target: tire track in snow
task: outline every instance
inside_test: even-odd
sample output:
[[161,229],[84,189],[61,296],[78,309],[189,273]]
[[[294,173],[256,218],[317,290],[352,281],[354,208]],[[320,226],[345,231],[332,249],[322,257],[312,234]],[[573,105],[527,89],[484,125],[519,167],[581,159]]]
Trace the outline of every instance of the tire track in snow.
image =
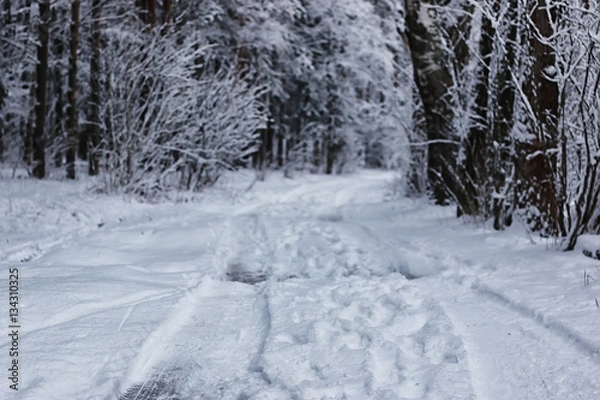
[[[456,333],[468,342],[467,355],[473,387],[479,398],[502,400],[506,398],[555,399],[579,398],[584,399],[599,397],[598,385],[589,381],[583,384],[587,370],[596,368],[600,361],[600,349],[598,345],[580,335],[570,327],[543,313],[537,311],[482,283],[472,283],[480,270],[480,266],[472,260],[466,259],[434,247],[425,249],[418,243],[407,243],[406,252],[421,254],[420,258],[440,264],[437,270],[445,272],[413,282],[433,299],[440,299],[440,293],[452,292],[458,298],[465,296],[475,296],[476,300],[459,315],[453,308],[451,300],[447,300],[443,309],[454,324]],[[564,358],[574,360],[570,363],[548,356],[548,346],[557,354],[565,347],[570,350]],[[488,326],[475,339],[469,331],[478,322]],[[495,345],[491,338],[507,328],[514,332],[506,338],[500,337]],[[580,373],[558,373],[565,366],[574,363]],[[493,304],[494,308],[487,311],[477,312],[482,303]],[[515,366],[508,363],[509,359],[520,360],[524,353],[527,360]],[[520,345],[510,340],[515,337],[515,328],[518,334],[525,337]],[[443,286],[427,287],[436,279],[442,280]],[[512,355],[506,354],[506,361],[498,349],[510,349]],[[540,356],[530,355],[530,348],[537,348]],[[391,241],[384,238],[381,242],[385,247],[390,246]],[[460,326],[465,320],[470,322],[468,330]],[[504,376],[504,382],[496,382],[494,376]],[[536,357],[547,358],[546,362],[538,363]],[[578,386],[584,394],[572,393]],[[492,318],[495,314],[504,315],[504,319]],[[561,380],[570,380],[569,385],[561,385]],[[532,339],[531,332],[535,332],[539,340]],[[377,233],[369,229],[375,239],[379,237]],[[502,371],[520,371],[513,375]],[[478,316],[479,322],[470,314]],[[538,345],[547,342],[547,347]],[[513,324],[511,320],[522,321]],[[399,243],[396,237],[393,242]]]
[[553,318],[526,306],[524,304],[515,302],[505,295],[495,290],[484,284],[479,283],[475,283],[471,286],[479,295],[484,296],[503,305],[522,316],[527,318],[545,328],[557,336],[561,337],[567,342],[574,345],[585,355],[589,357],[595,362],[600,364],[600,346],[597,344],[584,338],[572,329]]
[[99,227],[91,223],[90,225],[82,228],[77,228],[56,234],[49,238],[42,239],[32,242],[22,243],[12,247],[0,254],[0,263],[30,263],[40,258],[54,248],[71,243],[75,240],[98,231]]
[[[493,320],[493,327],[474,341],[467,331],[456,326],[462,322],[450,308],[445,307],[441,310],[453,323],[455,327],[450,329],[466,340],[469,345],[466,355],[470,369],[471,384],[478,398],[486,399],[525,398],[538,399],[589,398],[598,397],[597,385],[588,381],[589,387],[581,387],[583,395],[574,394],[568,391],[577,386],[578,380],[585,380],[585,370],[592,368],[599,363],[599,349],[597,345],[574,332],[571,328],[540,312],[533,310],[522,304],[516,303],[504,295],[483,284],[470,285],[480,269],[479,265],[471,260],[461,258],[435,247],[423,248],[419,242],[403,242],[401,237],[383,237],[364,223],[353,220],[351,210],[346,206],[341,225],[354,226],[381,249],[380,255],[387,250],[395,249],[391,255],[408,263],[399,271],[411,278],[411,267],[422,260],[431,265],[423,280],[413,282],[433,299],[440,298],[439,294],[427,289],[432,279],[440,279],[447,285],[460,287],[454,292],[458,297],[470,292],[478,297],[507,308],[502,315],[512,315],[512,319],[525,318],[518,326],[518,334],[526,336],[534,332],[540,338],[537,342],[530,338],[523,341],[523,345],[509,348],[514,353],[506,359],[514,358],[518,360],[520,354],[527,353],[530,348],[543,341],[549,342],[558,354],[562,348],[557,342],[566,344],[585,357],[582,362],[572,353],[568,354],[580,370],[579,375],[570,373],[562,377],[556,374],[566,363],[552,364],[552,358],[545,364],[536,364],[535,359],[529,364],[525,362],[516,366],[519,372],[513,376],[506,376],[505,382],[493,383],[494,375],[503,376],[502,372],[494,370],[490,364],[501,370],[516,370],[498,355],[490,361],[490,353],[503,346],[509,346],[501,338],[498,345],[490,345],[489,341],[493,334],[506,328],[507,321]],[[482,324],[491,323],[487,315],[481,312]],[[547,355],[548,349],[538,347],[542,358]],[[571,380],[568,385],[556,384],[562,379]],[[519,388],[509,395],[511,384]],[[528,380],[535,390],[527,391]],[[438,292],[444,293],[449,288],[439,287]],[[345,228],[344,232],[360,235],[358,231],[352,232]],[[536,367],[526,368],[527,364]],[[426,276],[435,275],[431,279]],[[405,254],[411,254],[409,259]]]
[[[382,239],[364,224],[345,220],[362,206],[341,207],[356,190],[338,191],[333,204],[319,204],[317,197],[325,197],[323,192],[296,189],[284,201],[311,200],[305,214],[284,215],[290,229],[284,230],[284,235],[264,234],[266,225],[277,230],[282,221],[275,221],[277,214],[290,209],[290,204],[252,208],[252,215],[238,214],[228,222],[243,239],[227,246],[239,253],[240,243],[252,241],[257,232],[251,228],[260,220],[261,237],[267,237],[271,243],[270,250],[261,252],[269,255],[269,264],[274,265],[286,259],[288,275],[304,276],[306,281],[268,282],[276,293],[276,303],[289,301],[289,307],[275,305],[270,294],[259,300],[265,322],[259,348],[251,363],[250,372],[258,374],[268,386],[277,387],[280,398],[298,397],[302,398],[343,397],[367,399],[394,398],[449,398],[440,381],[457,378],[461,398],[471,398],[472,392],[462,354],[461,342],[448,331],[449,325],[442,311],[431,303],[423,309],[414,298],[413,316],[404,309],[391,312],[391,316],[379,313],[377,307],[387,309],[387,303],[371,306],[359,289],[351,297],[325,295],[330,289],[347,284],[346,276],[359,275],[358,280],[368,287],[397,268],[379,264],[392,262],[394,242]],[[298,317],[287,315],[286,310],[298,310],[299,306],[296,292],[277,297],[283,287],[294,286],[294,282],[316,293],[306,306],[313,311]],[[253,250],[243,252],[246,265],[254,264]],[[386,319],[395,319],[393,330],[386,326]],[[257,240],[257,247],[261,249],[265,241]],[[339,226],[344,226],[344,234],[340,234]],[[362,250],[363,245],[376,252]],[[301,356],[308,351],[311,355],[307,357]],[[406,282],[397,275],[394,279]]]
[[257,306],[261,309],[263,324],[260,334],[260,343],[257,351],[250,363],[249,371],[253,373],[258,373],[261,377],[268,385],[272,385],[273,383],[264,370],[262,363],[262,359],[264,355],[265,346],[271,330],[271,315],[268,302],[268,295],[265,293],[261,293],[257,302]]
[[[543,312],[534,309],[512,299],[507,295],[498,291],[476,279],[478,264],[472,260],[463,258],[452,254],[445,254],[443,262],[448,264],[446,270],[455,272],[447,274],[443,279],[450,285],[458,285],[466,290],[473,292],[479,296],[494,302],[505,307],[515,314],[530,320],[546,330],[551,334],[560,338],[568,345],[574,345],[582,355],[589,357],[595,362],[600,364],[600,346],[579,334],[571,328]],[[462,271],[460,274],[456,272],[456,265],[468,266],[468,271]],[[425,251],[419,250],[424,253]]]
[[[473,280],[480,269],[479,264],[473,260],[445,252],[441,252],[441,249],[430,248],[424,249],[417,243],[402,243],[397,239],[381,238],[375,231],[364,224],[347,221],[365,230],[368,235],[379,242],[383,248],[397,248],[399,243],[403,251],[394,251],[397,255],[401,253],[416,253],[421,254],[420,258],[431,263],[438,263],[442,266],[437,270],[454,271],[444,275],[446,281],[451,285],[458,284],[466,290],[473,291],[479,295],[505,306],[513,312],[538,324],[552,334],[562,338],[567,344],[576,346],[582,354],[593,359],[595,363],[600,363],[600,345],[582,336],[571,328],[552,317],[530,307],[525,304],[515,301],[508,296],[478,281]],[[399,271],[410,279],[412,275],[410,271],[410,264],[405,268],[400,267]],[[457,266],[461,266],[463,270],[459,272]]]
[[265,349],[270,338],[272,326],[272,319],[269,301],[269,286],[268,282],[267,285],[261,288],[258,300],[257,301],[256,306],[260,308],[262,312],[262,317],[259,318],[264,322],[260,333],[260,343],[256,353],[250,363],[249,372],[256,374],[258,374],[265,383],[272,388],[275,388],[283,394],[289,395],[290,400],[299,400],[299,397],[288,387],[281,381],[275,377],[270,376],[265,369]]
[[198,294],[201,290],[202,282],[195,288],[187,291],[180,301],[175,305],[174,310],[170,318],[150,333],[139,350],[138,355],[130,367],[120,386],[122,392],[136,383],[147,379],[151,374],[152,369],[164,360],[167,349],[171,340],[182,327],[189,322],[194,312],[194,306],[198,299]]
[[553,331],[529,316],[517,311],[498,299],[481,293],[474,289],[465,291],[465,285],[454,283],[446,279],[438,278],[427,279],[428,292],[432,297],[437,298],[454,325],[454,330],[463,340],[465,347],[474,390],[478,398],[488,400],[521,399],[525,400],[552,399],[560,400],[597,398],[600,394],[600,383],[589,377],[589,371],[597,368],[597,361],[572,341],[566,341],[564,336]]
[[138,392],[143,393],[150,392],[145,387],[157,387],[161,396],[171,392],[183,399],[201,398],[206,399],[220,399],[249,398],[259,390],[264,392],[275,390],[277,385],[267,374],[261,371],[261,359],[270,328],[268,302],[268,295],[252,286],[235,282],[216,281],[207,277],[174,307],[171,316],[148,336],[120,383],[120,392],[133,396]]

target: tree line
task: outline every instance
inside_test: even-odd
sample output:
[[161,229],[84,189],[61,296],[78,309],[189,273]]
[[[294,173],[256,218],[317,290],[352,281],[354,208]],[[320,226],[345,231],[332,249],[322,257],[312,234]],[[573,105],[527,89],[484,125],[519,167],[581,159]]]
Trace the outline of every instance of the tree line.
[[337,173],[363,166],[394,168],[409,160],[405,142],[410,125],[410,74],[400,34],[391,15],[397,14],[391,3],[374,4],[360,0],[339,2],[287,0],[272,2],[218,0],[195,2],[99,0],[61,1],[3,0],[2,12],[2,84],[7,93],[0,117],[2,151],[4,159],[28,168],[34,177],[44,178],[49,164],[65,170],[67,178],[75,178],[75,161],[87,160],[92,176],[103,171],[109,187],[150,196],[170,188],[194,190],[216,181],[224,168],[235,168],[250,161],[259,171],[266,168],[307,169],[321,173]]
[[478,221],[492,220],[495,229],[504,229],[516,220],[544,236],[559,238],[566,249],[572,249],[581,233],[597,233],[600,228],[598,166],[600,145],[598,132],[600,11],[596,0],[293,0],[267,1],[233,0],[161,0],[3,0],[0,9],[0,152],[3,162],[27,168],[33,177],[45,178],[51,165],[64,171],[66,178],[75,178],[77,160],[87,161],[89,175],[101,174],[107,190],[120,190],[153,197],[171,189],[197,190],[216,181],[223,170],[252,164],[259,171],[281,167],[287,175],[301,169],[319,173],[341,173],[361,167],[397,168],[405,172],[408,195],[428,194],[439,204],[456,204],[458,215]]
[[573,249],[578,236],[584,233],[598,233],[600,226],[598,169],[600,132],[598,119],[600,72],[598,45],[600,26],[600,12],[597,1],[529,0],[490,0],[470,1],[406,0],[406,27],[414,68],[414,77],[422,102],[421,137],[429,142],[427,157],[427,179],[433,198],[440,204],[454,202],[458,213],[477,220],[492,220],[495,229],[505,229],[516,218],[531,230],[544,236],[558,238],[564,249]]

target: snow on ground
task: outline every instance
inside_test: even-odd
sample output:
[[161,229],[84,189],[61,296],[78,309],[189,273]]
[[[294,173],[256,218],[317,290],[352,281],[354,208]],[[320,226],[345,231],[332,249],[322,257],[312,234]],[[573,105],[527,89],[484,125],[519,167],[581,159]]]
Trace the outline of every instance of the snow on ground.
[[[8,269],[19,267],[21,324],[19,358],[20,371],[19,392],[10,391],[5,377],[0,398],[32,399],[286,399],[600,399],[598,315],[595,298],[600,296],[600,263],[577,252],[559,254],[550,243],[528,237],[518,225],[503,233],[455,220],[451,209],[431,206],[422,200],[398,199],[384,201],[394,174],[372,171],[337,177],[306,175],[287,180],[274,173],[264,182],[253,182],[253,173],[245,171],[224,177],[218,186],[200,195],[184,195],[178,203],[145,204],[115,196],[95,194],[87,182],[63,182],[0,178],[0,263],[8,281]],[[9,336],[0,335],[0,360],[8,369]],[[7,327],[7,301],[0,308]],[[591,276],[584,286],[584,271]]]

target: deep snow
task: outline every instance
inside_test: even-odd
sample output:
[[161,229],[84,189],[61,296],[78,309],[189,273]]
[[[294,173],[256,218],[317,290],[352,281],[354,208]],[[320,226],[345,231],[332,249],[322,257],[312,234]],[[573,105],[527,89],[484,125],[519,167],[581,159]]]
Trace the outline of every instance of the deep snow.
[[[84,183],[0,178],[0,261],[6,283],[9,268],[20,268],[20,391],[9,390],[7,378],[2,378],[1,399],[115,399],[127,392],[127,398],[187,399],[600,399],[598,317],[595,298],[600,296],[600,262],[584,256],[580,252],[559,253],[553,243],[530,237],[517,224],[505,233],[455,220],[451,209],[428,205],[425,201],[387,196],[394,173],[367,171],[340,177],[306,175],[287,180],[273,172],[265,182],[253,182],[253,173],[244,171],[226,176],[218,186],[200,195],[181,196],[188,202],[153,204],[93,193]],[[1,370],[9,368],[9,336],[0,335]],[[0,310],[7,334],[8,295]],[[584,286],[583,271],[592,276]],[[586,238],[581,246],[589,245],[595,238]]]

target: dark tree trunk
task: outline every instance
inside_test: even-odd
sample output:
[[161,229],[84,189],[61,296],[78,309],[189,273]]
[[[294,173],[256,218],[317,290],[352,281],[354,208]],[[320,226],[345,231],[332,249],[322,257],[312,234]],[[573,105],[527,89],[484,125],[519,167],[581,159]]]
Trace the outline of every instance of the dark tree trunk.
[[321,167],[321,143],[319,140],[315,140],[313,143],[312,163],[314,167],[314,171],[319,174]]
[[266,146],[266,141],[265,141],[267,134],[265,129],[260,129],[259,134],[260,142],[259,147],[253,155],[253,164],[254,168],[258,170],[262,170],[266,165],[266,153],[267,155]]
[[333,169],[336,156],[336,149],[334,145],[332,143],[332,139],[328,139],[325,143],[324,148],[325,153],[326,151],[325,160],[325,174],[330,175],[334,172]]
[[144,23],[147,23],[148,21],[147,8],[148,10],[148,0],[136,0],[136,4],[138,5],[139,16],[140,20]]
[[163,0],[163,24],[168,25],[172,24],[172,0]]
[[548,152],[557,148],[558,137],[557,122],[559,102],[559,93],[558,84],[545,75],[554,68],[556,59],[553,49],[542,42],[554,34],[552,26],[557,20],[557,7],[549,8],[548,0],[540,0],[529,11],[533,24],[530,30],[529,44],[533,58],[531,77],[524,88],[534,112],[535,120],[532,127],[535,138],[530,141],[518,143],[517,154],[518,158],[517,169],[522,187],[519,192],[528,194],[521,198],[521,206],[525,208],[532,206],[536,207],[539,212],[532,216],[530,222],[533,228],[547,234],[553,235],[566,233],[562,221],[561,211],[558,205],[558,199],[555,181],[557,162],[555,152]]
[[[456,145],[449,143],[452,136],[453,111],[448,98],[448,92],[453,83],[449,62],[450,56],[443,48],[439,27],[421,20],[421,8],[431,5],[422,1],[416,0],[405,0],[406,12],[407,36],[413,63],[415,79],[423,105],[427,137],[430,142],[428,149],[428,180],[435,202],[442,205],[450,199],[450,193],[456,192],[455,187],[456,180],[455,175]],[[435,11],[430,10],[426,13]]]
[[172,23],[172,0],[163,0],[162,7],[163,7],[162,18],[162,23],[161,34],[166,35],[169,30]]
[[[49,124],[50,128],[48,142],[53,144],[54,148],[54,166],[59,169],[63,164],[65,133],[65,96],[63,91],[64,87],[64,72],[62,63],[53,63],[52,72],[52,76],[49,80],[49,90],[53,93],[47,98],[53,99],[54,119],[52,124]],[[52,40],[52,44],[50,52],[57,59],[62,59],[65,51],[64,47],[65,41],[63,37],[56,35]],[[53,21],[61,21],[65,19],[66,15],[62,9],[52,9]],[[48,104],[49,109],[53,104]]]
[[156,9],[156,0],[140,0],[136,2],[139,6],[139,16],[141,21],[153,27],[156,25],[157,18]]
[[278,167],[283,167],[285,162],[285,149],[284,138],[280,135],[278,135],[276,139],[275,138],[277,145],[277,157],[276,161]]
[[[5,25],[3,26],[9,27],[12,22],[11,5],[10,0],[4,0],[2,4],[1,18],[0,20]],[[8,96],[7,89],[3,85],[0,79],[0,112],[6,104],[6,97]],[[0,157],[4,152],[4,134],[6,134],[5,129],[3,125],[0,120]],[[9,53],[6,46],[1,46],[5,51],[0,53],[0,57],[7,58]]]
[[[63,72],[60,65],[56,64],[54,67],[53,75],[54,85],[54,95],[55,99],[54,106],[54,122],[52,132],[53,141],[59,145],[54,154],[54,164],[56,168],[60,168],[63,164],[63,155],[64,155],[62,146],[64,139],[64,108],[63,83]],[[62,54],[62,50],[58,50],[58,54]]]
[[50,0],[43,0],[39,3],[40,17],[40,21],[38,27],[38,35],[39,43],[37,47],[36,85],[35,126],[33,137],[33,161],[34,165],[32,173],[34,177],[41,179],[46,176],[45,159],[45,133],[46,111],[47,105],[46,96],[48,72],[48,52],[49,32],[50,10]]
[[459,204],[459,212],[463,212],[468,215],[486,215],[486,201],[487,171],[495,167],[486,165],[487,148],[489,140],[488,136],[493,124],[493,118],[489,118],[493,112],[490,108],[490,70],[493,51],[493,44],[496,31],[490,18],[484,14],[483,19],[479,53],[481,62],[475,88],[475,119],[470,130],[465,149],[466,155],[463,180],[467,194],[466,199],[469,201],[465,204]]
[[147,8],[147,21],[150,26],[154,27],[156,24],[157,19],[156,8],[156,0],[146,0]]
[[71,35],[68,80],[68,99],[67,124],[68,146],[66,156],[67,179],[75,179],[76,175],[75,168],[76,154],[78,135],[77,93],[77,56],[79,36],[79,26],[80,0],[73,0],[71,10],[71,24],[70,31]]
[[97,175],[99,171],[98,149],[100,142],[101,112],[100,114],[100,93],[101,89],[100,82],[101,66],[100,68],[101,46],[101,0],[92,0],[92,52],[90,62],[90,111],[88,132],[89,140],[86,144],[88,147],[88,171],[89,175]]
[[273,162],[274,148],[273,149],[274,135],[274,129],[272,121],[268,121],[265,131],[264,143],[265,147],[265,156],[267,160],[268,165],[271,166]]

